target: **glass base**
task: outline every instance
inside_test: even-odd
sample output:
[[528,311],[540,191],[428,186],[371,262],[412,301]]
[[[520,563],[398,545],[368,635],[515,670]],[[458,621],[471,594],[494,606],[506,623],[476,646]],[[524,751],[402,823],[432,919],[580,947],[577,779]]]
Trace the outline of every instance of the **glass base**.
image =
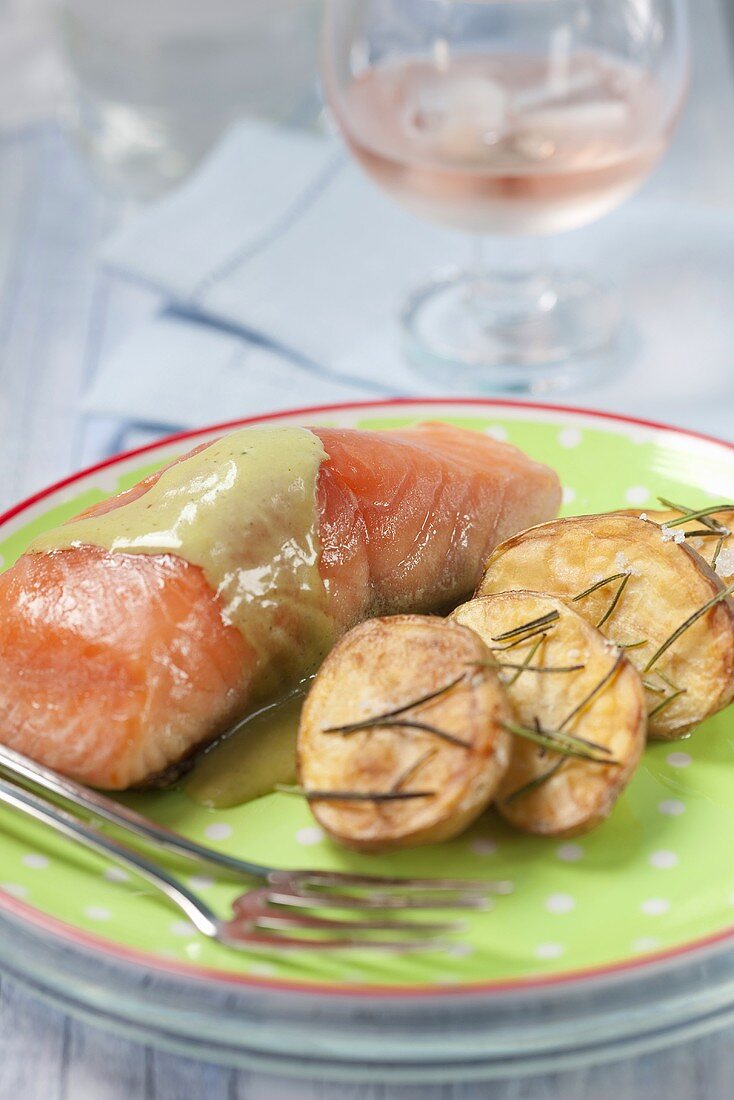
[[581,274],[562,272],[532,275],[515,273],[478,275],[468,272],[437,279],[416,293],[403,312],[402,321],[408,354],[419,369],[453,388],[467,391],[544,392],[586,381],[610,368],[621,332],[621,311],[616,294],[608,287],[593,282]]

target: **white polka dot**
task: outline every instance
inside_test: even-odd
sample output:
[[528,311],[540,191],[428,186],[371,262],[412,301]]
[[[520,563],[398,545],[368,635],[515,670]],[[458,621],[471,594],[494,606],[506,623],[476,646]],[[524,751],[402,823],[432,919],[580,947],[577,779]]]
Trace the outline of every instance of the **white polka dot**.
[[22,857],[22,862],[26,867],[39,870],[47,868],[49,864],[49,861],[47,857],[43,855],[35,853],[30,853]]
[[202,890],[211,888],[214,884],[214,881],[212,877],[201,875],[194,875],[189,878],[189,883],[193,889],[197,890],[200,889]]
[[96,921],[105,921],[110,919],[111,915],[110,911],[106,908],[98,906],[89,906],[84,909],[84,914],[88,919]]
[[250,973],[256,976],[269,977],[274,976],[277,972],[275,967],[267,963],[254,962],[249,965],[249,973]]
[[490,856],[495,854],[498,850],[498,846],[497,842],[489,838],[479,837],[470,842],[469,847],[472,853],[481,856]]
[[108,867],[103,873],[103,877],[108,881],[112,883],[123,883],[129,881],[130,877],[126,871],[118,867]]
[[692,759],[689,754],[681,752],[675,752],[668,755],[666,759],[669,765],[676,768],[683,768],[687,767],[692,763]]
[[650,498],[650,492],[646,487],[640,486],[632,486],[625,491],[625,498],[628,503],[632,505],[641,505],[646,503]]
[[557,858],[564,862],[576,862],[582,859],[584,854],[582,847],[575,843],[568,843],[560,846],[556,851]]
[[640,937],[632,941],[631,947],[634,952],[642,953],[652,951],[660,946],[660,941],[655,937]]
[[683,814],[686,808],[684,803],[679,800],[665,800],[659,804],[658,809],[660,813],[669,816],[678,816]]
[[573,910],[576,904],[575,899],[570,895],[562,893],[558,893],[550,896],[546,899],[545,908],[550,912],[556,914],[565,914]]
[[317,826],[308,826],[298,830],[296,834],[296,840],[300,845],[311,846],[319,844],[324,838],[323,830]]
[[558,439],[559,444],[565,448],[575,448],[582,442],[582,433],[578,428],[572,427],[568,427],[563,429],[559,432]]
[[562,500],[563,504],[568,505],[574,502],[577,495],[576,490],[569,486],[564,486],[562,494]]
[[498,441],[503,442],[507,440],[507,430],[501,425],[491,425],[485,429],[485,434],[493,438]]
[[542,943],[536,946],[534,953],[537,958],[547,960],[557,959],[563,955],[564,949],[561,944],[550,942]]
[[160,957],[169,960],[174,960],[179,957],[176,952],[167,947],[163,947],[161,948],[156,948],[155,953]]
[[26,887],[20,884],[9,882],[0,884],[0,889],[11,896],[17,899],[23,899],[27,897],[28,891]]
[[734,907],[734,892],[732,892],[728,897],[728,904],[733,907]]
[[462,958],[471,956],[475,950],[472,944],[466,943],[459,943],[447,947],[446,953],[454,957]]
[[177,936],[184,937],[189,937],[196,934],[196,929],[188,920],[179,920],[171,923],[170,928],[171,933]]
[[207,826],[204,831],[205,836],[209,839],[214,840],[224,840],[230,838],[233,832],[232,826],[226,823],[220,822],[216,822]]
[[648,916],[661,916],[668,912],[670,908],[670,903],[667,899],[657,898],[653,898],[645,901],[641,904],[640,908],[643,913]]
[[679,862],[679,858],[675,852],[668,850],[660,850],[651,854],[649,861],[650,865],[657,869],[671,869],[677,866]]

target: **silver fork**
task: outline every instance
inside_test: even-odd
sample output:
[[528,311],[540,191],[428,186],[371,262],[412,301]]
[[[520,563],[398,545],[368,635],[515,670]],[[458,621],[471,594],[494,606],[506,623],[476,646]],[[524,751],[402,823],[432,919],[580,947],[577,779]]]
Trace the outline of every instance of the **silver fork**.
[[[232,903],[232,915],[222,920],[199,896],[170,872],[127,845],[104,834],[93,822],[83,820],[37,794],[0,778],[0,801],[47,825],[63,835],[127,867],[154,886],[185,914],[199,932],[230,947],[249,949],[296,948],[300,949],[373,948],[395,952],[434,950],[447,946],[437,934],[460,931],[464,925],[456,921],[414,921],[378,915],[364,919],[324,916],[310,910],[376,911],[456,909],[488,909],[491,895],[511,893],[511,883],[491,880],[405,878],[313,870],[282,870],[230,856],[194,842],[94,790],[81,785],[0,744],[0,771],[16,780],[47,791],[77,808],[159,848],[226,871],[230,877],[258,879],[264,884],[238,896]],[[371,936],[384,931],[406,938],[388,939]]]

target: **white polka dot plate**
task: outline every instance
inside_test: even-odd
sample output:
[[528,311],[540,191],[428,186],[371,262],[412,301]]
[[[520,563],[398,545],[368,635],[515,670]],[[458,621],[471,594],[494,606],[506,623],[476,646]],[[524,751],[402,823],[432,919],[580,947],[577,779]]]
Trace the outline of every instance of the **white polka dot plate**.
[[[279,793],[215,814],[176,791],[137,795],[130,799],[151,817],[222,850],[269,863],[403,874],[495,877],[512,881],[515,889],[486,912],[470,914],[466,929],[439,952],[397,957],[378,952],[238,954],[204,939],[157,895],[127,874],[11,813],[0,812],[0,958],[5,969],[71,1009],[148,1041],[178,1046],[189,1054],[282,1072],[374,1079],[433,1080],[525,1073],[646,1049],[720,1026],[734,1014],[734,718],[724,711],[683,744],[654,744],[608,822],[587,837],[557,843],[521,835],[489,813],[469,833],[449,844],[377,858],[340,851],[327,841],[300,800]],[[564,513],[575,514],[619,507],[654,508],[658,495],[697,505],[734,498],[734,448],[679,430],[586,411],[478,400],[368,403],[281,413],[268,422],[381,428],[429,418],[442,419],[504,438],[558,469],[564,485]],[[0,554],[7,568],[35,535],[222,430],[214,428],[169,439],[83,472],[37,495],[0,517]],[[215,909],[225,910],[239,886],[191,867],[188,880]]]

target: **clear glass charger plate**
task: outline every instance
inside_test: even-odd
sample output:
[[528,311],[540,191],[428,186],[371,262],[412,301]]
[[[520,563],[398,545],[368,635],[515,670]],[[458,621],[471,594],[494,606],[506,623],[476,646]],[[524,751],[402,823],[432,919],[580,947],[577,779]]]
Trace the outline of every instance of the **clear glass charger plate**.
[[[532,1073],[635,1053],[703,1033],[734,1020],[734,799],[734,721],[730,710],[710,721],[685,743],[653,745],[610,820],[588,837],[565,843],[521,836],[489,813],[465,835],[448,844],[377,858],[336,850],[315,828],[307,807],[289,795],[272,795],[232,810],[209,812],[176,791],[128,796],[147,815],[227,851],[285,866],[314,866],[405,874],[479,875],[513,880],[514,894],[497,899],[493,911],[470,915],[467,928],[446,951],[396,958],[378,953],[236,953],[205,940],[157,895],[100,860],[9,811],[0,812],[0,966],[41,994],[102,1026],[197,1057],[285,1074],[377,1080],[451,1080]],[[564,512],[572,514],[624,507],[654,508],[657,495],[697,505],[734,497],[734,447],[672,428],[581,410],[480,400],[407,401],[302,409],[242,423],[299,423],[380,428],[428,419],[443,419],[506,439],[557,468],[564,484]],[[0,516],[0,553],[6,568],[34,536],[222,430],[222,425],[165,440],[75,475]],[[188,868],[196,887],[221,912],[241,886]]]

